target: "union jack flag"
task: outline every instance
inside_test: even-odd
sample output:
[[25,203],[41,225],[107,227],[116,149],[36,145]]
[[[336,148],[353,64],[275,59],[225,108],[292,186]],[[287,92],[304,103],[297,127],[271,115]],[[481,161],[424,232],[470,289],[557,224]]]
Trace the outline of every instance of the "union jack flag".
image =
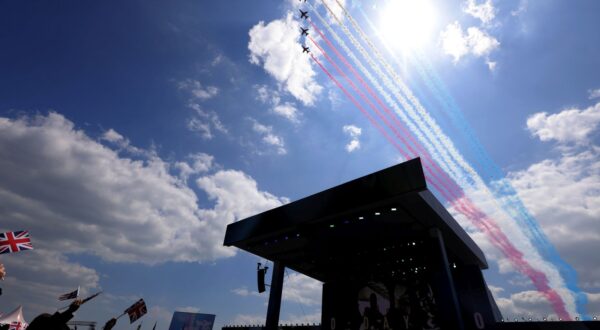
[[12,232],[0,233],[0,254],[11,253],[17,252],[25,250],[32,250],[33,248],[28,231],[16,231]]
[[26,323],[16,322],[12,322],[9,326],[8,330],[24,330],[27,328],[27,324]]
[[74,299],[78,297],[80,288],[78,287],[79,288],[71,292],[63,294],[64,295],[59,296],[58,300],[62,301],[67,300]]
[[129,315],[130,321],[130,323],[132,323],[147,313],[147,309],[145,303],[143,299],[141,299],[135,303],[127,309],[124,311]]

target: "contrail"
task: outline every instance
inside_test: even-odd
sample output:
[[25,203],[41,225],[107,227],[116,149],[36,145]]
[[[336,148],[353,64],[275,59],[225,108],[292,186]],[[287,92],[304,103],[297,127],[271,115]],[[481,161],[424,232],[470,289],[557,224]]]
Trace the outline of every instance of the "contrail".
[[[523,260],[523,254],[519,252],[497,226],[475,207],[469,199],[463,196],[459,198],[453,197],[446,197],[455,200],[455,205],[462,213],[470,215],[473,222],[480,230],[490,236],[493,243],[500,248],[522,273],[536,279],[534,282],[537,289],[545,295],[550,300],[558,314],[564,316],[568,316],[557,293],[546,284],[547,280],[544,274],[533,269],[528,263]],[[328,76],[343,92],[354,104],[384,135],[406,158],[410,158],[408,154],[393,141],[380,125],[375,121],[349,92],[331,74],[311,53],[312,58]],[[324,55],[339,72],[343,76],[347,79],[353,88],[358,89],[331,59],[317,43],[311,38],[312,43],[319,48]],[[439,188],[438,184],[432,183],[443,195],[448,195],[445,191]],[[431,169],[427,167],[427,171],[431,173]],[[364,92],[360,95],[365,98]]]
[[[360,34],[364,42],[368,44],[372,51],[388,72],[396,81],[404,93],[415,106],[419,113],[425,120],[429,124],[429,128],[433,130],[441,143],[447,148],[454,159],[470,176],[474,180],[473,185],[477,186],[485,191],[493,197],[496,197],[494,195],[483,181],[469,164],[461,156],[454,147],[453,143],[442,133],[439,127],[422,107],[416,98],[413,96],[411,91],[407,88],[389,65],[383,58],[380,53],[365,34],[360,27],[346,9],[342,6],[338,0],[335,0],[357,32]],[[325,7],[328,8],[327,4],[322,0]],[[330,9],[330,12],[334,17],[335,15]],[[337,23],[343,24],[339,19]]]
[[[331,13],[345,31],[348,36],[355,46],[367,60],[374,68],[377,68],[369,57],[359,44],[353,38],[347,29],[348,28],[345,28],[344,24],[340,22],[340,21],[330,9],[330,13]],[[470,176],[466,176],[462,173],[457,177],[464,177],[462,178],[464,179],[460,181],[466,181],[467,184],[482,187],[482,186],[486,188],[483,189],[487,189],[487,186],[481,184],[484,182],[477,176],[475,176],[475,179],[480,179],[473,182],[469,182],[468,177]],[[419,126],[423,127],[424,126],[422,121],[420,119],[422,118],[415,118],[413,113],[412,118],[420,124]],[[406,104],[405,100],[404,103],[402,98],[399,99],[399,100],[407,110],[411,110],[410,106]],[[432,150],[438,149],[438,150],[435,150],[444,154],[448,148],[448,145],[447,147],[440,150],[439,149],[439,146],[435,148]],[[447,143],[451,141],[445,141],[443,140],[448,138],[442,134],[441,136],[441,140],[442,144],[449,144]],[[423,110],[421,106],[421,115],[425,114],[425,119],[429,121],[431,121],[431,120],[430,116],[429,118],[426,113],[423,113],[424,109]],[[467,170],[471,169],[470,170],[471,178],[473,178],[474,171],[467,163]],[[449,159],[448,160],[447,155],[444,155],[447,161],[449,161],[454,164],[455,159]],[[457,153],[456,150],[453,150],[452,155],[453,153],[452,158],[456,158]],[[458,160],[464,162],[464,160],[459,154]],[[414,96],[412,96],[411,102],[415,103],[415,101],[417,102],[419,101],[414,100]],[[410,125],[410,121],[404,118],[402,119]],[[412,128],[410,128],[414,131],[419,135],[419,131]],[[377,72],[380,76],[385,77],[385,75],[382,75],[381,72]],[[389,87],[388,88],[392,89],[394,87],[390,87],[388,83],[385,85]],[[429,137],[429,139],[436,140],[435,138]],[[458,173],[455,173],[454,175],[456,178]],[[424,141],[423,137],[419,138]],[[399,113],[400,117],[401,116],[403,114]],[[453,145],[452,144],[450,149],[452,149]],[[326,4],[324,4],[327,8],[328,8]],[[464,168],[464,166],[466,164],[462,164]],[[446,166],[448,170],[448,166],[446,164]],[[386,99],[386,101],[388,101],[389,102],[390,101]],[[386,98],[384,94],[384,98]],[[435,132],[435,128],[434,126],[434,130]],[[438,126],[438,130],[439,132],[439,128]],[[439,135],[438,133],[438,137],[439,139]],[[465,179],[467,179],[468,180],[463,180]],[[416,104],[419,105],[421,104]]]
[[[309,38],[314,46],[318,48],[325,57],[332,65],[336,70],[371,108],[377,115],[394,133],[408,148],[410,152],[407,152],[396,143],[389,136],[381,126],[376,125],[380,132],[384,133],[386,138],[391,143],[399,150],[404,157],[408,159],[416,157],[418,154],[407,142],[404,136],[395,129],[385,117],[368,98],[339,67],[324,50],[310,35]],[[426,168],[439,184],[437,183],[434,185],[437,191],[441,193],[446,193],[450,188],[445,185],[429,167],[428,163],[424,163]],[[367,116],[371,123],[375,124],[376,120],[371,117],[362,106],[360,108],[361,112]],[[355,99],[348,93],[346,89],[342,89],[346,95],[350,98],[355,105],[359,105]],[[335,80],[335,84],[339,86],[338,80]],[[316,61],[319,66],[322,66],[320,62]]]
[[[587,295],[577,286],[577,273],[571,266],[562,259],[541,228],[538,222],[525,206],[512,185],[498,166],[490,157],[475,135],[459,107],[425,56],[417,51],[418,56],[409,55],[411,62],[416,69],[419,75],[434,97],[442,107],[459,134],[463,135],[470,149],[474,151],[475,159],[485,177],[489,178],[490,189],[494,197],[512,217],[525,223],[524,232],[532,240],[542,257],[555,265],[564,279],[568,288],[575,295],[577,313],[583,315],[584,319],[590,317],[586,315]],[[381,38],[377,28],[359,5],[362,16],[381,41],[384,47],[396,62],[397,58]]]
[[[309,21],[312,27],[335,53],[337,56],[360,83],[363,87],[376,102],[388,115],[394,121],[395,127],[385,117],[354,84],[325,51],[313,38],[309,37],[312,42],[321,52],[326,58],[349,83],[363,99],[386,124],[395,134],[407,148],[410,154],[404,156],[408,158],[412,158],[420,156],[424,158],[424,165],[428,169],[429,165],[434,166],[433,170],[430,169],[431,175],[437,179],[440,185],[444,187],[449,191],[454,189],[449,195],[462,195],[462,192],[457,192],[451,180],[443,170],[435,162],[431,160],[429,153],[425,150],[419,142],[415,141],[413,137],[402,124],[396,118],[387,107],[383,104],[379,98],[361,76],[313,22]],[[447,180],[439,179],[435,173],[441,173]],[[400,133],[396,128],[400,129]]]

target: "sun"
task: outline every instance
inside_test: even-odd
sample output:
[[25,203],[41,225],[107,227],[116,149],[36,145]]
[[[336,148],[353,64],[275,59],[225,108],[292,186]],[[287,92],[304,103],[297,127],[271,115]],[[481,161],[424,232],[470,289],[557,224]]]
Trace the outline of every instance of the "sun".
[[379,32],[382,38],[390,48],[397,50],[408,51],[420,48],[432,40],[434,30],[436,23],[436,12],[431,0],[391,0],[385,2],[385,5],[379,10],[380,14],[379,19]]

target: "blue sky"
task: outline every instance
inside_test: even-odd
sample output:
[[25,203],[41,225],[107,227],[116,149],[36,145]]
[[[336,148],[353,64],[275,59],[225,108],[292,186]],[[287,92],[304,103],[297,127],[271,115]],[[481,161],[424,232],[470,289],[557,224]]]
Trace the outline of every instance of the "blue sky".
[[[403,161],[397,149],[365,118],[309,56],[301,53],[301,42],[369,111],[369,107],[309,40],[300,39],[297,7],[315,6],[323,21],[310,11],[311,21],[333,41],[327,23],[349,45],[353,44],[319,0],[305,5],[296,1],[128,1],[12,2],[0,4],[0,219],[0,230],[30,230],[36,251],[1,256],[8,273],[0,303],[0,312],[8,312],[21,303],[27,319],[62,306],[54,297],[80,285],[88,293],[103,290],[105,295],[81,309],[76,318],[103,322],[143,297],[150,310],[143,323],[166,328],[173,310],[196,311],[217,314],[216,325],[260,322],[266,313],[267,296],[255,293],[255,256],[221,246],[226,224]],[[562,258],[578,272],[577,286],[587,296],[587,314],[600,314],[600,257],[592,252],[600,248],[598,193],[600,186],[599,150],[600,94],[599,3],[592,1],[427,1],[424,15],[407,26],[392,26],[391,39],[380,40],[368,23],[382,27],[386,10],[402,22],[415,6],[389,8],[390,1],[341,1],[453,144],[491,188],[494,182],[483,172],[462,125],[466,124],[502,172]],[[505,316],[554,314],[548,302],[451,202],[445,201],[458,220],[481,246],[491,263],[485,275]],[[317,321],[320,316],[320,284],[290,272],[286,280],[282,321]],[[465,120],[457,127],[417,69],[430,65],[430,79],[437,75]],[[509,236],[517,229],[497,210],[489,208],[489,197],[476,186],[463,188],[468,196],[499,222]],[[526,255],[534,266],[545,271],[567,303],[570,295],[560,283],[560,277],[534,253]],[[418,39],[418,47],[399,37],[401,28],[411,30]],[[325,49],[327,45],[312,28],[310,34]],[[116,329],[130,328],[123,319]]]

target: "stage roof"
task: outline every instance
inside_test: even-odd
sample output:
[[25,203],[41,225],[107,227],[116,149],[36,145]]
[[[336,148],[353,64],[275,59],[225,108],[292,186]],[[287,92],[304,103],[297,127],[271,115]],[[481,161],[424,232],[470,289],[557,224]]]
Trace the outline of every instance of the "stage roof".
[[431,228],[438,228],[442,233],[450,263],[475,265],[482,269],[487,269],[487,262],[482,251],[428,189],[419,158],[417,158],[365,176],[276,208],[228,225],[224,242],[225,246],[234,246],[269,260],[280,260],[289,268],[322,281],[352,273],[365,266],[382,265],[399,256],[428,258],[426,243]]

